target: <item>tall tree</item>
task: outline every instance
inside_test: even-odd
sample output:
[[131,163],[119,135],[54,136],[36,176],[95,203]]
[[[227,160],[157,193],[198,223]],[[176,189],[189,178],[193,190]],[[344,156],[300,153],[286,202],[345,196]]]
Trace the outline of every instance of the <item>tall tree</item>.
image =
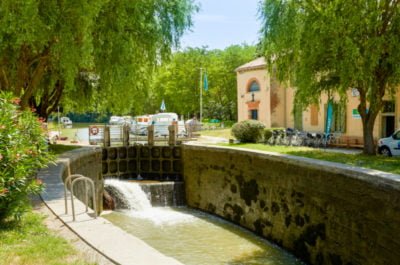
[[159,107],[163,98],[167,104],[167,108],[172,111],[183,114],[196,114],[199,112],[200,76],[200,67],[207,73],[209,83],[209,87],[208,91],[203,91],[203,103],[204,117],[221,119],[222,120],[235,120],[237,108],[237,87],[235,69],[239,66],[253,59],[256,52],[256,47],[245,45],[233,45],[223,50],[207,50],[205,47],[201,48],[190,48],[173,54],[170,62],[164,62],[158,70],[153,83],[152,90],[154,101],[158,103],[153,107],[153,111]]
[[397,45],[400,41],[400,9],[398,0],[329,0],[324,1],[316,0],[265,0],[261,8],[264,25],[262,29],[265,54],[270,63],[271,67],[275,67],[279,79],[289,81],[296,86],[296,100],[306,105],[316,102],[321,94],[335,92],[344,97],[349,88],[356,88],[360,94],[358,109],[362,119],[364,144],[364,154],[375,154],[373,131],[375,120],[383,105],[383,97],[388,93],[394,93],[400,82],[400,50]]
[[[0,85],[0,90],[10,90],[21,98],[22,107],[35,107],[41,116],[47,117],[59,104],[62,99],[65,105],[73,107],[98,105],[102,108],[121,112],[143,103],[150,74],[159,60],[169,55],[171,47],[176,46],[182,34],[191,24],[191,15],[197,9],[192,0],[120,0],[116,1],[106,0],[1,0],[0,5]],[[87,85],[81,86],[83,80]]]

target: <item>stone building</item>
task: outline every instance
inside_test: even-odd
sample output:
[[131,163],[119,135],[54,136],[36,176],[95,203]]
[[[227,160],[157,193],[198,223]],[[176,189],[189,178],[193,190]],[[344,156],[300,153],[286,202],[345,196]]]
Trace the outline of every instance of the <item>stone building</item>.
[[[326,116],[328,99],[327,95],[322,95],[320,99],[319,104],[310,106],[304,111],[294,106],[294,89],[277,81],[276,78],[267,71],[265,58],[261,57],[241,66],[236,69],[237,79],[238,121],[249,119],[259,120],[265,124],[267,128],[280,127],[297,129],[312,132],[323,132],[326,124]],[[354,144],[362,144],[362,125],[361,118],[357,110],[359,102],[357,90],[349,89],[346,102],[340,102],[339,97],[334,98],[334,112],[331,132],[338,132],[347,142],[350,138]],[[374,132],[375,139],[391,135],[394,131],[400,127],[400,90],[392,97],[386,96],[383,111],[377,116]]]

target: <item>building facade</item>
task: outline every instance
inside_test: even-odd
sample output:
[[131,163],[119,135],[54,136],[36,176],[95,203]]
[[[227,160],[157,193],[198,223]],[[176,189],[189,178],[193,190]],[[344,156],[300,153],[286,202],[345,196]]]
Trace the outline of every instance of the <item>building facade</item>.
[[[310,132],[324,132],[326,124],[326,120],[328,100],[328,95],[322,95],[318,104],[310,106],[305,110],[298,109],[294,103],[294,89],[277,81],[267,70],[267,66],[264,58],[261,57],[241,66],[236,69],[237,79],[238,121],[250,119],[258,120],[265,124],[267,128],[281,127],[286,128],[294,128]],[[339,97],[334,98],[334,111],[331,132],[339,133],[344,138],[352,138],[357,143],[362,144],[362,138],[363,134],[361,118],[357,111],[357,107],[359,103],[359,96],[356,90],[349,89],[346,102],[341,101]],[[394,131],[400,127],[400,91],[398,91],[394,97],[386,96],[383,110],[377,117],[374,129],[374,137],[379,138],[391,135]]]

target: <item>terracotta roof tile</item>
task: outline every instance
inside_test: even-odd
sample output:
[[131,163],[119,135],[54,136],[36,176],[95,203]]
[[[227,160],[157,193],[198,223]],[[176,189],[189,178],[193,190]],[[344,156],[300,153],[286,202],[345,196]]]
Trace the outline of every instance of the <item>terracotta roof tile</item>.
[[240,72],[252,70],[257,69],[262,69],[266,68],[266,64],[267,65],[264,57],[260,57],[243,65],[235,69],[236,72]]

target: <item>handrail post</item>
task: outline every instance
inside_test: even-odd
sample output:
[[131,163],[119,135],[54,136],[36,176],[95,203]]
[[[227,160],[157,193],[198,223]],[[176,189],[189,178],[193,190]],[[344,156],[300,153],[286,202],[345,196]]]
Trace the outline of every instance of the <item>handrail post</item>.
[[[72,181],[71,188],[71,203],[72,209],[73,221],[75,221],[75,214],[73,190],[74,185],[79,181],[84,181],[85,183],[85,187],[86,189],[86,182],[88,182],[90,183],[92,188],[93,206],[95,217],[96,219],[97,217],[97,211],[95,193],[96,195],[95,189],[94,182],[90,179],[87,177],[81,175],[81,176],[76,178]],[[86,206],[86,211],[88,211],[88,201],[87,199]],[[85,188],[86,197],[88,196],[87,191]]]
[[72,178],[83,177],[84,177],[83,175],[79,174],[71,174],[73,175],[69,175],[65,180],[64,187],[64,193],[65,209],[65,214],[68,214],[67,197],[67,193],[68,183],[71,189],[72,179]]

